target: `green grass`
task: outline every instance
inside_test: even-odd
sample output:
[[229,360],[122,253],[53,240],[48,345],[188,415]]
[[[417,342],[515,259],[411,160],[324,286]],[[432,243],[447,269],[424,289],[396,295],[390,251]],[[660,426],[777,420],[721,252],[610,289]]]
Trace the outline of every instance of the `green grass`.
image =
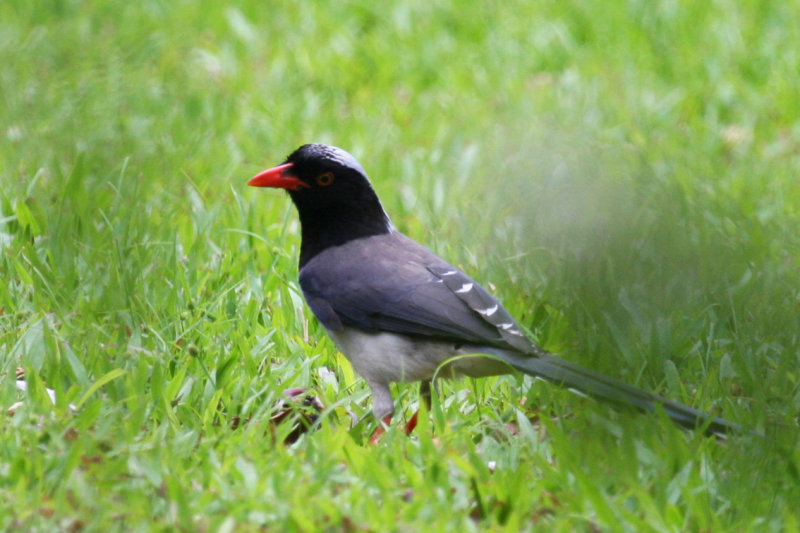
[[[800,9],[792,2],[746,0],[713,2],[420,2],[241,2],[231,6],[194,2],[84,2],[79,1],[0,2],[0,407],[26,402],[0,425],[0,529],[39,531],[471,530],[618,531],[797,531],[800,494],[800,288],[800,191]],[[570,359],[762,432],[766,439],[741,435],[722,443],[678,430],[662,417],[619,413],[547,385],[515,376],[447,384],[413,439],[391,430],[377,447],[365,444],[372,421],[351,428],[351,416],[370,413],[368,391],[305,308],[297,284],[298,222],[286,195],[245,187],[247,179],[305,142],[333,143],[354,153],[366,168],[396,225],[487,284],[540,343]],[[284,388],[306,386],[327,406],[315,430],[286,446],[292,423],[270,424]],[[393,389],[403,417],[417,407],[416,387],[402,384]],[[24,395],[13,384],[14,368],[23,366],[32,389]],[[59,393],[54,407],[44,393],[45,384]]]

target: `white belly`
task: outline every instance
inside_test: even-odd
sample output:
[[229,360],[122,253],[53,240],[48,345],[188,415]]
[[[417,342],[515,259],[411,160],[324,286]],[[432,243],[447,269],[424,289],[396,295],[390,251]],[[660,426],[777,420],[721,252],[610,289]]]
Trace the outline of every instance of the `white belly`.
[[[327,331],[337,347],[348,359],[358,373],[371,383],[409,382],[431,379],[443,363],[457,356],[476,353],[475,347],[464,347],[441,341],[414,340],[391,333],[370,333],[351,328],[346,328],[341,331]],[[436,377],[452,377],[454,373],[475,376],[495,375],[511,371],[509,367],[491,356],[479,355],[474,357],[465,357],[459,358],[445,370],[440,369]]]

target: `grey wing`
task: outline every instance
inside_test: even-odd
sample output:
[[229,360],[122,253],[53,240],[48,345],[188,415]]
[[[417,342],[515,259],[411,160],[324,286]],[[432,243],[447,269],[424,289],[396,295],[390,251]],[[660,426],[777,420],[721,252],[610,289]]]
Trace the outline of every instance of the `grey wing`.
[[467,275],[454,267],[434,265],[427,267],[429,271],[439,278],[447,288],[463,302],[472,312],[476,313],[486,322],[491,325],[507,344],[524,353],[536,353],[541,350],[524,333],[511,315],[494,296]]
[[355,241],[323,252],[306,264],[300,274],[300,283],[309,305],[320,321],[329,329],[338,330],[344,325],[356,327],[367,331],[386,331],[480,346],[489,346],[530,353],[535,347],[500,303],[476,282],[422,246],[398,233],[367,238],[370,242]]

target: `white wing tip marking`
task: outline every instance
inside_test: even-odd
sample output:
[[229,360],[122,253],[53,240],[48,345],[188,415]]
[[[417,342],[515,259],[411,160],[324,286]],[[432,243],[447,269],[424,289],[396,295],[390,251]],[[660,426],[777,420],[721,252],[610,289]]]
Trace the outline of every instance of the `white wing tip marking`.
[[487,317],[493,315],[497,310],[499,305],[495,305],[493,306],[483,310],[477,310],[480,314]]
[[449,270],[451,271],[444,272],[439,275],[443,276],[450,276],[458,273],[460,271],[456,270]]
[[464,283],[460,289],[454,291],[455,293],[460,294],[468,292],[472,289],[473,285],[473,283]]

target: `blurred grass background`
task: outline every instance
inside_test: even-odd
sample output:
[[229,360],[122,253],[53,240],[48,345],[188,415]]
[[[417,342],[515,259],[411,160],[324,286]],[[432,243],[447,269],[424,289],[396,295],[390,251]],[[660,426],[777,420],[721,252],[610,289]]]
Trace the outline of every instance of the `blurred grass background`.
[[[28,398],[15,415],[4,418],[0,443],[0,528],[23,530],[452,530],[796,531],[800,496],[798,218],[800,211],[800,9],[795,2],[759,1],[496,2],[406,1],[383,5],[366,2],[88,2],[84,1],[0,2],[0,407]],[[679,431],[660,418],[620,414],[544,385],[515,377],[451,383],[412,440],[391,432],[377,448],[361,445],[369,423],[350,429],[350,416],[369,413],[368,392],[305,309],[295,281],[299,224],[285,195],[245,188],[246,179],[308,141],[335,144],[353,153],[367,170],[396,225],[490,286],[540,343],[568,358],[763,432],[768,438],[738,437],[724,444]],[[293,424],[270,425],[283,388],[307,386],[327,405],[319,429],[289,447],[281,443]],[[416,407],[415,387],[396,387],[400,411]],[[12,383],[15,367],[23,367],[32,390],[22,397]],[[59,393],[55,407],[45,397],[44,382]]]

